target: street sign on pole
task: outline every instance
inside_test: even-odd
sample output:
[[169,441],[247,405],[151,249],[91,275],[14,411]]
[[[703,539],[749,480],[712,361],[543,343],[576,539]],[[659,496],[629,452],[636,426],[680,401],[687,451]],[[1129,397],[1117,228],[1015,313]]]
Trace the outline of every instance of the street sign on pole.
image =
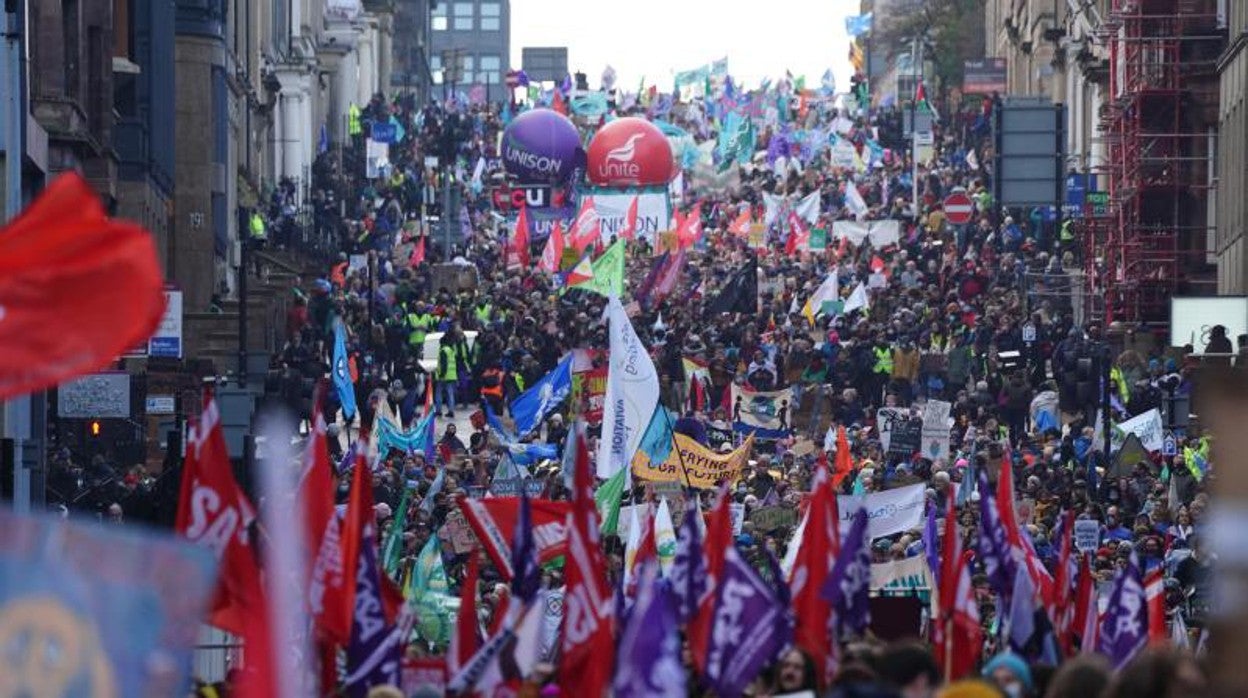
[[967,193],[958,191],[951,194],[943,201],[943,208],[949,223],[955,225],[964,225],[970,222],[974,211],[974,205]]

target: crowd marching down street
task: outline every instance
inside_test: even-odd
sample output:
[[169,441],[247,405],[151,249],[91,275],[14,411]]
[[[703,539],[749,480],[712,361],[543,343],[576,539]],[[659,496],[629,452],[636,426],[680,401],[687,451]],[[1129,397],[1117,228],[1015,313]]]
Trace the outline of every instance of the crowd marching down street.
[[[1075,301],[1083,254],[1069,226],[1039,211],[994,206],[988,100],[971,108],[935,110],[919,85],[914,108],[933,117],[933,145],[912,149],[898,109],[789,76],[747,90],[716,65],[667,93],[530,88],[523,101],[494,106],[458,96],[419,110],[407,95],[377,96],[352,121],[353,142],[321,154],[314,169],[315,226],[333,236],[340,254],[291,311],[275,366],[281,402],[302,419],[299,492],[284,526],[245,529],[273,501],[251,501],[230,475],[212,394],[191,434],[177,530],[218,548],[222,564],[210,623],[242,638],[244,650],[228,683],[200,687],[201,694],[269,695],[286,665],[325,695],[762,696],[1194,696],[1203,685],[1213,562],[1202,537],[1214,474],[1208,434],[1172,413],[1192,394],[1193,346],[1180,351],[1110,334]],[[263,619],[278,595],[297,610],[297,642]],[[298,572],[258,562],[250,546],[298,548]],[[256,229],[276,246],[285,214],[277,202]],[[202,518],[207,501],[238,514],[235,524]]]

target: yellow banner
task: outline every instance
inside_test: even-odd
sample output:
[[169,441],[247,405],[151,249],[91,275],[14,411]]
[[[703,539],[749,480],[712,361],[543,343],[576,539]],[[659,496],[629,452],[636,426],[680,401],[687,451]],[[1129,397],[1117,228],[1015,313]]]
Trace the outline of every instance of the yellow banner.
[[639,450],[632,462],[632,474],[639,479],[654,482],[678,482],[685,485],[687,472],[688,484],[698,489],[711,489],[717,487],[720,482],[737,480],[752,451],[753,441],[752,435],[738,448],[728,454],[719,454],[704,447],[692,439],[682,434],[674,434],[673,449],[665,461],[657,463],[652,462]]

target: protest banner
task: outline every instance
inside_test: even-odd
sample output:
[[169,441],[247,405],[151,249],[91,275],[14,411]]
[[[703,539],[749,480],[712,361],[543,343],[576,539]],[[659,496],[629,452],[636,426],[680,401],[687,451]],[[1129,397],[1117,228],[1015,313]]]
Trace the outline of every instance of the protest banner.
[[651,482],[678,482],[683,484],[687,481],[690,486],[701,489],[712,489],[722,482],[731,482],[737,479],[746,463],[753,448],[753,437],[728,454],[715,453],[683,434],[673,434],[673,450],[663,462],[655,463],[645,458],[634,458],[632,465],[634,477]]
[[671,230],[671,219],[668,193],[665,187],[657,191],[641,190],[634,192],[626,192],[615,189],[595,189],[586,193],[591,194],[595,210],[599,218],[599,223],[603,245],[609,245],[614,237],[622,236],[626,228],[629,209],[635,199],[637,203],[636,238],[655,242],[658,233]]
[[216,582],[214,555],[209,547],[135,528],[81,524],[49,517],[24,516],[0,509],[0,635],[4,635],[4,669],[0,671],[0,695],[74,695],[129,696],[151,695],[152,686],[162,686],[167,695],[187,695],[191,685],[191,655]]
[[602,421],[608,371],[607,366],[591,367],[583,371],[574,371],[572,378],[571,404],[591,426],[598,426]]
[[755,391],[734,383],[731,387],[732,415],[734,430],[740,433],[752,434],[761,439],[775,439],[787,437],[792,432],[791,415],[792,395],[791,388],[767,392]]
[[910,412],[908,408],[889,407],[882,407],[877,410],[876,417],[877,429],[880,435],[881,448],[886,453],[890,452],[891,437],[897,424],[910,420]]
[[450,544],[451,548],[456,555],[470,552],[476,548],[476,540],[471,528],[461,511],[453,509],[447,512],[446,521],[438,532],[439,537]]
[[893,422],[889,448],[886,454],[891,457],[899,457],[907,460],[915,453],[920,452],[922,445],[922,422],[921,418],[912,417],[902,421]]
[[[456,503],[481,544],[504,578],[511,579],[511,544],[519,516],[519,499],[510,497],[494,497],[479,500],[459,499]],[[545,563],[567,552],[566,520],[571,505],[566,502],[559,502],[536,499],[530,501],[533,537],[537,550],[539,562]]]
[[1111,432],[1111,439],[1112,451],[1121,448],[1126,439],[1127,434],[1136,434],[1144,448],[1151,452],[1161,451],[1164,444],[1164,431],[1160,411],[1155,408],[1123,422],[1116,424]]
[[837,499],[841,530],[847,530],[858,507],[865,507],[869,516],[868,531],[872,539],[921,528],[925,499],[925,485],[921,483],[884,491],[872,493],[862,497],[839,495]]
[[872,564],[870,588],[874,592],[930,592],[934,587],[931,572],[923,555],[885,563]]
[[791,528],[797,525],[798,517],[798,512],[796,508],[783,506],[769,506],[756,509],[751,513],[749,519],[758,531],[768,533],[787,527]]
[[1074,522],[1073,530],[1074,538],[1074,546],[1079,552],[1086,553],[1095,552],[1099,546],[1100,532],[1100,523],[1092,519],[1079,519]]
[[949,402],[929,399],[925,405],[923,414],[922,435],[922,448],[923,456],[933,461],[947,459],[949,454],[950,438],[950,413],[952,406]]

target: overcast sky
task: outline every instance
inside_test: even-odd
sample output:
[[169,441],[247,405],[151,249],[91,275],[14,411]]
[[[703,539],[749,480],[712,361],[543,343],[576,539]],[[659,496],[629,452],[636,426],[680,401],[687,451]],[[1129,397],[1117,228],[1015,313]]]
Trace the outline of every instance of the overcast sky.
[[832,68],[838,91],[848,89],[850,73],[844,17],[857,14],[860,0],[511,0],[511,30],[512,66],[520,67],[522,47],[568,46],[570,70],[586,72],[591,88],[597,88],[603,69],[610,64],[618,73],[618,86],[635,91],[642,77],[662,91],[671,91],[673,72],[695,68],[727,55],[730,74],[752,88],[764,77],[778,78],[788,69],[796,76],[804,74],[810,87],[817,87],[824,70]]

